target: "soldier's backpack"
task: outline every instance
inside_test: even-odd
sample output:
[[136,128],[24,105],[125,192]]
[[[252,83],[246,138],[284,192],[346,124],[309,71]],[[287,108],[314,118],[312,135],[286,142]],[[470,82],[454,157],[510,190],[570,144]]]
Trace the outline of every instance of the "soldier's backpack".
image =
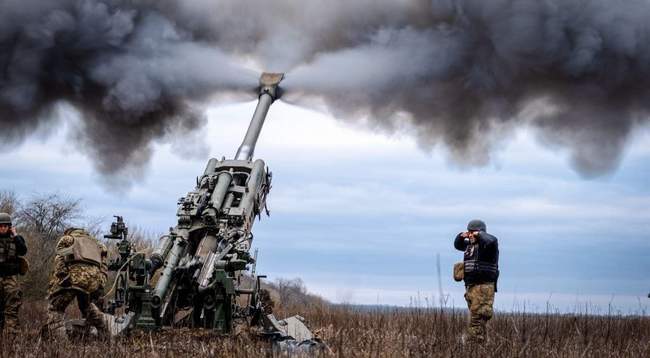
[[463,280],[464,278],[464,262],[459,262],[454,264],[453,271],[453,276],[455,281],[459,282]]
[[76,263],[84,263],[101,266],[102,262],[102,248],[98,242],[88,234],[82,231],[74,231],[68,234],[74,238],[74,242],[71,246],[58,250],[57,254],[64,258],[64,261],[71,264]]

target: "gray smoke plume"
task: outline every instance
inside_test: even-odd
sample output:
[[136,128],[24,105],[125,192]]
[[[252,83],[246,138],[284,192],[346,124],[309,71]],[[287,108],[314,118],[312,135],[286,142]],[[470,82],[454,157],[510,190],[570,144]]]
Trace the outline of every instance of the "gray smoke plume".
[[424,146],[442,143],[447,146],[455,159],[465,163],[484,164],[489,158],[490,148],[499,143],[504,130],[525,122],[537,128],[544,142],[570,149],[572,165],[586,177],[601,175],[617,167],[627,138],[636,125],[647,124],[650,105],[650,2],[641,0],[624,2],[569,0],[506,0],[490,1],[468,0],[464,1],[432,1],[429,22],[380,27],[355,42],[335,51],[317,54],[313,60],[291,72],[284,84],[294,101],[300,101],[302,95],[323,97],[334,113],[341,117],[368,117],[388,128],[400,127],[399,118],[407,120]]
[[650,63],[650,2],[643,0],[616,2],[601,0],[354,0],[275,1],[241,0],[65,0],[54,2],[5,0],[0,3],[0,117],[4,128],[0,140],[21,139],[34,128],[51,123],[51,105],[63,100],[82,112],[82,128],[77,136],[98,162],[98,170],[109,174],[147,162],[153,140],[164,140],[179,133],[195,136],[204,120],[194,105],[217,93],[254,89],[257,76],[236,63],[252,63],[264,70],[289,72],[284,83],[286,101],[303,104],[323,100],[338,117],[346,119],[366,118],[371,126],[394,130],[410,127],[424,148],[443,144],[460,163],[486,164],[491,149],[513,128],[523,124],[535,127],[544,143],[569,149],[574,167],[585,176],[601,175],[616,168],[628,137],[635,127],[648,123]]
[[188,133],[204,124],[202,113],[189,103],[205,99],[217,92],[255,90],[257,75],[233,64],[229,56],[214,45],[199,32],[181,26],[152,3],[133,1],[64,0],[51,2],[38,0],[3,0],[0,4],[0,120],[2,124],[0,140],[11,145],[18,142],[39,126],[53,124],[52,107],[62,101],[73,105],[81,115],[81,127],[75,137],[79,140],[78,147],[91,154],[99,171],[108,174],[124,174],[145,164],[150,156],[152,141],[179,132]]

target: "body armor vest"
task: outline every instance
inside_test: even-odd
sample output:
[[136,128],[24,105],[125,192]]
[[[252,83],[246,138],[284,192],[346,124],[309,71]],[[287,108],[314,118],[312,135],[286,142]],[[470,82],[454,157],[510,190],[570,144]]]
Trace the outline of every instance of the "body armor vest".
[[466,280],[482,282],[494,282],[497,280],[499,273],[498,268],[498,264],[480,260],[479,257],[480,245],[477,244],[467,245],[464,256],[464,276]]
[[15,240],[11,237],[2,237],[0,240],[0,276],[8,276],[17,274],[19,270],[19,266],[17,261],[18,257],[16,253],[16,247]]
[[74,242],[71,246],[58,250],[57,254],[63,258],[66,264],[83,263],[89,264],[101,267],[102,261],[102,248],[98,242],[85,233],[71,233],[70,236],[74,237]]

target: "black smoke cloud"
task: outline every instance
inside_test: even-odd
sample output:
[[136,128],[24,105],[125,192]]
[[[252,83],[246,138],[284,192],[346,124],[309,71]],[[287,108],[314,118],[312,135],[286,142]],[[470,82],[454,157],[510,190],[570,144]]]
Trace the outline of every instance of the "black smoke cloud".
[[365,118],[374,127],[395,130],[410,128],[424,148],[443,144],[460,163],[483,164],[511,129],[523,124],[535,127],[543,142],[569,150],[574,167],[584,176],[597,176],[617,167],[628,136],[637,126],[647,124],[650,59],[650,2],[639,0],[616,2],[600,0],[466,0],[399,0],[313,1],[203,0],[183,1],[161,0],[66,0],[54,2],[5,0],[0,3],[0,114],[3,124],[2,141],[20,140],[36,127],[52,123],[52,105],[62,100],[75,106],[84,119],[76,138],[97,161],[101,173],[118,174],[147,162],[153,141],[188,135],[195,136],[204,121],[196,104],[217,93],[246,91],[254,88],[257,76],[237,63],[253,63],[266,70],[289,72],[284,83],[286,101],[302,104],[323,100],[334,114],[343,119]]
[[76,146],[92,156],[99,172],[111,175],[128,175],[148,161],[153,141],[180,134],[188,134],[201,127],[204,121],[201,111],[192,104],[216,93],[255,90],[257,75],[234,64],[228,55],[215,46],[198,31],[185,28],[151,3],[132,1],[77,1],[3,0],[0,4],[0,116],[2,123],[1,140],[6,144],[17,143],[39,126],[55,124],[52,108],[62,101],[71,104],[79,113],[82,120],[76,134]]

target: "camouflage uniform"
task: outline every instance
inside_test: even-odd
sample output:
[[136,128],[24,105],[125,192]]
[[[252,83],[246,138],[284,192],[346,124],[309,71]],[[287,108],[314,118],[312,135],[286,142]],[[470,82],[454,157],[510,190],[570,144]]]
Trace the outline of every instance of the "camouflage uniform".
[[470,341],[481,343],[485,341],[487,332],[487,322],[493,317],[493,306],[499,273],[498,264],[499,254],[497,238],[487,233],[485,223],[479,220],[472,220],[468,225],[468,231],[477,232],[472,242],[461,233],[456,236],[454,243],[455,248],[464,252],[464,278],[466,289],[465,297],[470,313],[470,318],[467,331]]
[[0,238],[0,330],[6,328],[8,333],[16,333],[19,327],[19,322],[18,313],[22,304],[22,294],[20,286],[15,277],[20,271],[18,262],[19,258],[27,253],[27,249],[24,239],[19,235],[14,235],[8,234]]
[[22,303],[22,293],[19,285],[14,275],[0,278],[0,329],[6,328],[8,333],[16,333],[19,327],[18,313]]
[[[67,229],[57,244],[57,254],[55,258],[53,271],[50,278],[49,291],[48,320],[44,333],[53,332],[59,336],[65,331],[64,311],[76,298],[80,311],[88,324],[95,327],[102,336],[106,331],[106,325],[102,313],[94,303],[101,295],[107,279],[107,271],[106,260],[107,252],[106,247],[82,229]],[[101,250],[101,263],[93,263],[74,260],[64,257],[63,251],[70,248],[75,244],[75,240],[79,240],[85,238],[93,240],[97,245],[97,249]]]
[[468,285],[466,288],[465,298],[470,312],[470,320],[467,332],[469,337],[479,342],[484,342],[486,335],[486,328],[487,322],[493,317],[493,306],[495,294],[495,283],[485,283],[481,284]]

